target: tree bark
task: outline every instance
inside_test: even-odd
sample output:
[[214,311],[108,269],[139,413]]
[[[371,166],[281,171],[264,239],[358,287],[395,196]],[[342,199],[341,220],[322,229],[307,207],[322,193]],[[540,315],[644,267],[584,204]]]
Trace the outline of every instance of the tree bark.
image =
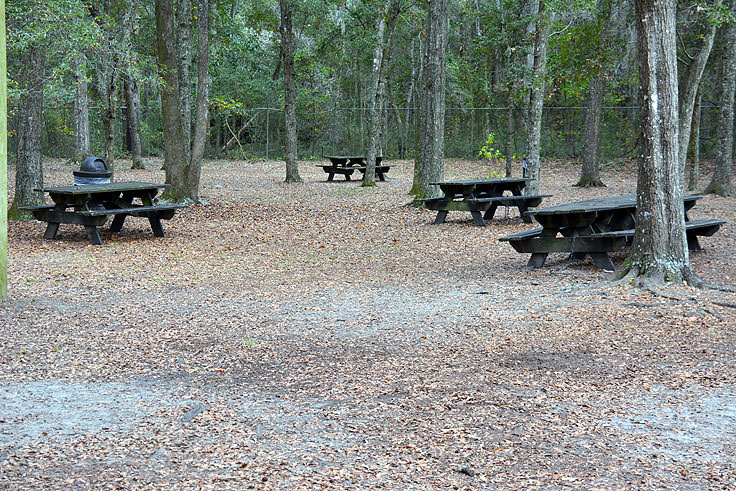
[[[697,54],[694,59],[687,68],[687,74],[684,85],[680,87],[679,106],[679,151],[680,165],[684,171],[691,134],[692,121],[696,97],[702,76],[712,48],[716,32],[716,23],[708,23],[706,31],[701,38],[701,44]],[[722,0],[715,0],[712,7],[716,9],[721,5]]]
[[700,282],[691,270],[685,232],[683,177],[679,156],[678,119],[678,78],[677,74],[675,0],[636,0],[640,73],[641,140],[643,147],[638,167],[636,227],[631,252],[616,274],[620,278],[628,278],[644,287],[656,286],[668,282],[679,283],[684,280],[694,285]]
[[192,65],[192,0],[177,0],[176,23],[176,46],[178,62],[178,76],[179,86],[178,95],[182,114],[183,144],[186,158],[186,162],[190,162],[192,118],[192,85],[191,81]]
[[208,98],[209,92],[209,0],[199,0],[198,5],[198,68],[197,97],[195,105],[195,119],[189,173],[189,181],[190,197],[198,202],[198,191],[201,173],[201,169],[205,151],[207,132],[209,125]]
[[41,140],[43,124],[42,113],[44,82],[44,56],[42,48],[37,44],[29,48],[26,60],[18,74],[18,79],[20,94],[18,109],[16,177],[14,199],[12,205],[8,211],[8,217],[15,219],[31,219],[31,212],[20,210],[20,206],[31,206],[44,204],[44,196],[33,188],[43,187],[43,174],[41,150]]
[[162,124],[163,123],[166,183],[170,185],[164,194],[166,199],[183,202],[190,201],[187,173],[187,165],[183,134],[182,113],[180,106],[178,78],[178,65],[174,27],[174,9],[172,0],[156,0],[155,5],[157,48],[158,59],[164,83],[161,94]]
[[547,48],[551,22],[546,11],[544,1],[540,1],[535,40],[533,68],[532,73],[532,84],[530,94],[527,143],[527,177],[531,179],[524,190],[528,194],[539,194],[539,177],[541,164],[540,153],[543,105],[545,92],[545,83],[547,59]]
[[141,152],[140,123],[140,88],[137,81],[130,68],[128,67],[127,79],[125,84],[126,108],[128,123],[128,128],[130,136],[130,141],[132,164],[132,169],[144,169]]
[[700,127],[702,108],[702,90],[699,89],[696,98],[692,121],[691,138],[689,149],[690,165],[688,191],[695,191],[699,185],[700,175]]
[[591,81],[589,92],[583,137],[583,163],[581,169],[581,176],[576,186],[585,187],[599,187],[604,185],[599,176],[600,150],[600,130],[605,80],[605,75],[600,73]]
[[286,165],[286,183],[303,182],[299,174],[297,156],[297,137],[296,104],[295,71],[294,65],[295,45],[292,20],[292,7],[291,0],[280,0],[281,21],[280,30],[282,45],[282,55],[284,86],[285,141],[286,147],[285,161]]
[[85,71],[86,64],[84,57],[80,55],[75,57],[74,64],[74,76],[76,83],[73,112],[74,148],[74,152],[73,161],[80,162],[90,154],[89,109],[88,88],[88,83]]
[[[723,68],[721,92],[718,110],[718,119],[716,135],[717,139],[717,153],[715,166],[711,181],[704,192],[716,194],[722,196],[732,196],[736,194],[731,181],[733,161],[734,103],[734,91],[736,87],[736,22],[730,21],[725,30],[726,52],[723,59]],[[729,7],[732,13],[736,13],[736,1],[732,0]]]
[[439,196],[441,192],[438,186],[429,183],[444,180],[444,146],[446,67],[446,56],[448,36],[448,0],[430,0],[425,26],[426,42],[424,49],[423,62],[418,109],[418,144],[413,186],[410,192],[417,199],[433,196]]
[[512,167],[514,148],[515,122],[516,98],[516,91],[514,87],[511,87],[508,93],[507,111],[506,118],[505,153],[505,173],[506,177],[512,177]]
[[370,99],[371,99],[371,124],[370,128],[368,150],[366,158],[366,171],[363,177],[362,186],[375,186],[375,175],[376,159],[381,149],[382,126],[385,102],[386,70],[391,48],[393,32],[397,23],[400,6],[399,0],[393,0],[389,6],[387,13],[381,10],[377,19],[376,42],[374,49],[373,69]]

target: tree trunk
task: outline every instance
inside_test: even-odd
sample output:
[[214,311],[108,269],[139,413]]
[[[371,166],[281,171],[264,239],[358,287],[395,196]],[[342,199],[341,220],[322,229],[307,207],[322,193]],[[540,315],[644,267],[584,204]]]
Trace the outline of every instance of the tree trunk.
[[19,210],[20,206],[31,206],[44,204],[44,196],[33,188],[43,187],[43,174],[41,150],[41,140],[43,124],[42,113],[44,82],[44,58],[42,48],[36,45],[29,48],[26,61],[18,72],[18,79],[20,95],[18,108],[17,139],[17,152],[15,194],[13,202],[8,212],[8,217],[15,219],[30,219],[30,212]]
[[[687,74],[684,85],[680,87],[679,106],[679,151],[680,165],[684,172],[691,134],[692,120],[696,97],[702,76],[712,48],[716,32],[716,23],[708,23],[706,32],[702,35],[700,48],[694,59],[687,68]],[[717,9],[721,5],[722,0],[715,0],[712,8]]]
[[291,0],[280,0],[281,21],[280,30],[282,45],[284,88],[285,141],[286,145],[286,174],[285,183],[302,182],[298,169],[297,152],[296,96],[294,58],[295,52],[295,44],[292,21],[292,7]]
[[209,124],[208,102],[209,86],[209,0],[199,0],[198,11],[198,68],[197,97],[195,105],[195,117],[194,132],[189,170],[189,184],[190,196],[194,201],[198,201],[198,191],[206,143],[207,131]]
[[178,62],[178,75],[179,87],[178,94],[180,107],[182,114],[183,145],[186,157],[186,162],[190,161],[192,119],[192,85],[191,81],[192,65],[192,4],[191,0],[177,0],[176,23],[176,46]]
[[616,276],[630,278],[642,286],[656,286],[667,282],[680,283],[684,280],[694,284],[700,282],[690,269],[685,230],[685,219],[683,197],[683,173],[680,165],[678,129],[678,78],[677,74],[675,0],[636,0],[640,68],[641,141],[643,146],[638,167],[636,228],[631,251]]
[[581,176],[576,186],[585,187],[597,187],[604,186],[599,176],[600,150],[600,133],[601,119],[605,82],[604,77],[606,76],[601,72],[591,81],[585,120],[585,124],[583,138],[583,163],[581,169]]
[[696,98],[692,121],[691,138],[689,149],[690,163],[689,181],[688,190],[695,191],[699,185],[700,175],[700,161],[699,157],[700,143],[700,127],[702,108],[702,91],[698,90]]
[[448,0],[430,0],[425,26],[426,44],[424,51],[418,113],[418,145],[413,186],[410,192],[417,199],[440,195],[439,187],[430,183],[444,180],[444,139],[445,117],[446,56],[448,36]]
[[527,144],[527,177],[531,179],[524,190],[528,194],[539,194],[539,177],[541,164],[540,157],[541,133],[543,106],[545,91],[545,85],[548,40],[551,22],[545,10],[544,2],[540,1],[535,40],[534,57],[529,109]]
[[132,162],[132,169],[144,169],[141,153],[140,122],[140,88],[137,80],[128,66],[127,79],[125,85],[126,109],[130,139],[130,146]]
[[5,1],[1,0],[0,5],[0,299],[7,298],[7,291],[8,241],[7,204],[8,200],[7,183],[7,137],[8,133],[7,122],[7,74],[5,7]]
[[117,87],[115,73],[112,67],[112,60],[107,60],[102,63],[107,66],[101,70],[99,83],[105,104],[101,117],[103,126],[104,142],[104,157],[109,170],[114,170],[115,150],[114,151],[115,136],[115,128],[117,105]]
[[515,100],[516,92],[512,87],[508,94],[506,121],[505,150],[505,173],[506,177],[512,177],[512,167],[514,148],[515,120],[515,116],[514,112],[516,108]]
[[157,44],[157,52],[160,69],[164,83],[161,94],[162,126],[163,124],[166,183],[170,186],[164,194],[165,198],[174,201],[186,202],[191,200],[188,185],[186,153],[184,147],[182,116],[180,105],[177,69],[178,68],[174,27],[174,17],[173,0],[155,0],[155,7]]
[[74,152],[73,161],[80,162],[90,154],[89,109],[88,88],[88,84],[85,67],[86,67],[84,56],[79,55],[75,57],[74,70],[74,77],[76,81],[75,97],[73,110],[74,148]]
[[[733,196],[735,192],[731,181],[733,162],[734,103],[734,91],[736,87],[736,22],[732,21],[727,26],[724,33],[727,47],[723,60],[723,67],[722,82],[716,135],[717,139],[717,153],[715,166],[711,181],[704,192],[716,194],[722,196]],[[736,10],[736,1],[731,0],[730,9],[733,14]]]
[[368,149],[366,160],[366,171],[363,177],[362,186],[375,186],[375,175],[376,159],[381,149],[382,125],[385,102],[386,70],[391,48],[393,32],[397,23],[400,6],[399,0],[393,0],[388,8],[388,12],[380,11],[377,21],[376,40],[374,51],[372,81],[370,97],[371,101],[370,116],[371,120]]

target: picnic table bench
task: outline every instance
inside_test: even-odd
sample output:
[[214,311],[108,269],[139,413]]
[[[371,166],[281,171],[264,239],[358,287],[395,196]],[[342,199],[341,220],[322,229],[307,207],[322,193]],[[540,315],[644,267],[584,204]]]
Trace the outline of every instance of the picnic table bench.
[[168,185],[134,181],[99,184],[36,188],[35,190],[48,193],[54,204],[22,207],[23,210],[31,211],[37,220],[48,222],[43,237],[55,240],[60,224],[84,225],[90,244],[101,245],[98,227],[104,225],[110,215],[114,215],[110,230],[119,233],[127,216],[148,218],[154,236],[163,237],[164,233],[161,220],[171,219],[177,210],[187,206],[180,204],[156,203],[156,196],[160,190],[165,189]]
[[[439,224],[444,222],[449,211],[470,211],[475,225],[480,226],[485,226],[485,220],[493,219],[498,206],[514,207],[518,208],[521,218],[530,224],[531,220],[526,214],[529,209],[538,206],[543,199],[552,195],[523,195],[522,192],[530,178],[493,178],[489,179],[447,181],[429,183],[439,186],[445,196],[420,199],[428,209],[438,211],[434,224]],[[511,192],[511,195],[504,195],[505,192]]]
[[[356,170],[365,175],[366,169],[365,156],[327,156],[331,164],[317,164],[317,167],[321,167],[328,176],[327,181],[333,181],[335,174],[339,174],[344,175],[347,181],[351,181],[351,176]],[[381,181],[385,181],[385,175],[390,170],[390,166],[386,165],[381,165],[382,157],[377,156],[375,169],[376,177]]]
[[[532,253],[527,266],[542,267],[549,253],[560,252],[569,253],[572,259],[582,259],[589,254],[596,266],[608,270],[616,269],[608,254],[617,251],[631,244],[635,231],[636,194],[589,200],[540,209],[529,212],[543,227],[504,237],[498,240],[509,242],[516,251],[522,253]],[[689,249],[694,250],[701,249],[697,236],[713,236],[726,221],[715,219],[689,220],[687,213],[702,196],[694,195],[686,195],[684,199],[686,235]]]

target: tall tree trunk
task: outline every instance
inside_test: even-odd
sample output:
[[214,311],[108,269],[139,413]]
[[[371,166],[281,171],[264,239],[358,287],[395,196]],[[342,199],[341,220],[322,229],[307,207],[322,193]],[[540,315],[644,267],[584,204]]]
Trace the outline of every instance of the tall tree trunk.
[[198,199],[198,191],[206,143],[207,131],[209,124],[208,99],[209,91],[209,0],[199,0],[198,5],[198,68],[197,97],[195,107],[195,120],[189,174],[189,181],[190,195],[196,202]]
[[[679,164],[684,171],[691,134],[692,120],[696,97],[702,76],[712,48],[716,32],[716,23],[707,23],[706,31],[701,38],[701,44],[697,54],[694,59],[687,68],[687,74],[684,85],[680,87],[679,104],[679,156],[680,160]],[[712,7],[717,10],[723,0],[715,0]]]
[[541,164],[540,155],[542,119],[545,85],[547,57],[547,48],[551,22],[545,9],[544,1],[540,0],[534,51],[534,58],[532,76],[532,84],[530,94],[527,143],[527,177],[531,179],[525,188],[526,194],[539,194],[539,177]]
[[381,11],[377,20],[376,43],[374,50],[372,81],[370,100],[371,98],[370,117],[371,121],[367,156],[366,161],[366,171],[363,177],[362,186],[375,186],[375,176],[376,158],[379,154],[381,146],[382,126],[385,102],[386,70],[391,48],[393,32],[397,23],[400,6],[399,0],[393,0],[388,8],[388,12]]
[[178,75],[179,87],[178,94],[182,114],[183,144],[186,155],[186,162],[190,161],[192,119],[192,87],[191,78],[193,57],[192,52],[193,45],[192,40],[192,0],[177,0],[176,23],[176,45],[178,61]]
[[444,139],[445,117],[446,57],[448,34],[448,0],[430,0],[425,27],[426,43],[424,52],[418,112],[418,144],[413,186],[410,192],[416,199],[440,195],[439,187],[430,183],[444,180]]
[[282,48],[285,105],[284,103],[286,152],[286,175],[285,182],[289,183],[302,182],[298,169],[297,152],[296,96],[294,58],[295,52],[295,44],[292,21],[292,7],[291,0],[280,0],[281,21],[280,29]]
[[[725,30],[726,52],[723,59],[723,68],[721,94],[718,110],[718,124],[716,133],[717,141],[717,153],[715,166],[711,181],[704,191],[706,193],[712,193],[722,196],[732,196],[736,194],[731,181],[733,162],[734,104],[734,91],[736,87],[736,22],[730,21]],[[730,4],[731,13],[736,13],[736,1],[732,0]]]
[[104,140],[104,156],[109,170],[113,170],[115,162],[115,153],[114,149],[115,139],[115,128],[117,105],[117,86],[115,72],[112,66],[112,60],[102,62],[105,66],[100,73],[100,86],[105,104],[102,113],[101,118],[103,126]]
[[600,148],[601,120],[605,80],[605,74],[602,72],[592,80],[590,85],[583,137],[583,163],[581,169],[581,176],[576,186],[585,187],[597,187],[604,186],[599,176]]
[[407,89],[405,113],[404,121],[400,128],[400,158],[403,159],[407,158],[406,152],[408,145],[408,130],[411,119],[411,108],[414,92],[415,83],[417,79],[417,57],[414,56],[414,47],[415,41],[412,37],[410,48],[410,58],[411,72],[409,85]]
[[702,110],[702,90],[699,89],[696,98],[692,121],[691,135],[692,135],[689,148],[690,166],[688,190],[695,191],[699,185],[700,175],[700,126]]
[[20,210],[20,206],[32,206],[44,203],[43,195],[33,189],[43,186],[43,174],[41,150],[41,140],[43,124],[42,113],[44,82],[44,55],[41,47],[36,45],[29,48],[26,61],[19,71],[18,76],[20,95],[18,110],[16,179],[14,200],[8,212],[8,217],[16,219],[27,219],[31,216],[30,212]]
[[166,199],[174,201],[190,201],[188,184],[186,153],[184,146],[182,115],[179,96],[178,77],[177,71],[178,67],[174,26],[174,15],[173,0],[155,0],[155,7],[158,61],[164,83],[161,94],[162,124],[163,125],[166,181],[169,186],[164,195]]
[[508,94],[508,98],[506,114],[506,131],[504,148],[505,146],[505,173],[506,177],[512,177],[512,166],[514,150],[515,118],[516,101],[515,103],[516,93],[515,89],[511,88]]
[[132,163],[132,169],[144,169],[141,152],[140,123],[140,88],[137,80],[128,66],[127,79],[125,85],[126,109],[130,139],[130,144]]
[[683,175],[679,160],[678,115],[678,78],[677,74],[675,0],[636,0],[640,70],[641,141],[643,146],[638,168],[636,227],[631,252],[616,275],[633,279],[643,286],[656,286],[668,281],[679,283],[685,280],[692,284],[699,281],[690,269],[685,230]]
[[74,160],[80,162],[90,154],[89,110],[88,87],[88,83],[86,75],[86,65],[84,57],[80,55],[75,57],[74,64],[74,77],[76,82],[73,112],[74,146]]

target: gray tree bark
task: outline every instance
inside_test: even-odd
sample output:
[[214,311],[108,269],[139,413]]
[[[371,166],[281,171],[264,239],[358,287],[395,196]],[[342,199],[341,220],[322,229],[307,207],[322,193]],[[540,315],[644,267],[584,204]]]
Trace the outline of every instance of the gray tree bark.
[[[685,83],[680,87],[679,102],[679,151],[680,165],[684,171],[691,134],[692,121],[696,97],[702,76],[712,48],[716,32],[716,27],[715,23],[707,23],[706,29],[701,38],[701,43],[697,53],[693,60],[687,68],[687,74],[685,78]],[[722,4],[722,0],[715,0],[712,7],[717,9]]]
[[303,182],[299,174],[297,156],[297,137],[296,104],[295,71],[294,65],[295,45],[292,18],[292,7],[291,0],[280,0],[280,7],[281,17],[280,32],[282,44],[281,51],[283,61],[284,93],[285,100],[284,111],[285,116],[286,172],[285,183]]
[[73,160],[80,162],[90,154],[89,110],[88,87],[88,83],[85,71],[86,64],[84,57],[80,55],[75,57],[74,66],[74,77],[76,82],[73,112],[74,150]]
[[544,1],[540,1],[535,40],[533,68],[532,73],[532,83],[530,93],[527,142],[526,148],[527,168],[527,177],[531,179],[524,190],[528,194],[539,194],[539,179],[541,163],[540,151],[543,104],[546,87],[545,81],[546,73],[548,40],[551,23],[546,10]]
[[368,150],[366,158],[366,171],[363,177],[362,186],[375,186],[375,175],[376,159],[381,149],[382,126],[385,103],[386,75],[387,63],[390,55],[393,33],[398,19],[400,4],[398,0],[392,0],[386,13],[382,9],[377,20],[376,41],[374,48],[371,91],[371,124],[370,128]]
[[44,53],[40,46],[36,45],[29,48],[26,60],[18,74],[20,97],[18,109],[16,177],[14,200],[8,212],[8,218],[15,219],[31,219],[30,212],[20,210],[20,206],[32,206],[44,203],[43,195],[33,189],[43,186],[43,174],[41,150],[41,141],[43,122],[43,115],[42,111],[44,83]]
[[195,106],[195,119],[189,170],[189,182],[190,196],[198,202],[198,191],[206,144],[207,130],[209,126],[208,98],[209,92],[209,18],[209,0],[199,0],[198,5],[198,67],[197,96]]
[[440,195],[439,187],[430,183],[444,180],[444,153],[446,58],[448,35],[448,0],[430,0],[425,25],[426,44],[424,51],[418,112],[418,144],[413,186],[410,192],[416,199]]
[[601,133],[600,129],[605,82],[605,75],[601,72],[590,82],[583,137],[583,163],[581,169],[581,176],[576,186],[585,187],[599,187],[604,185],[599,176],[600,150],[600,137]]
[[[734,91],[736,87],[736,22],[731,21],[726,27],[724,33],[726,44],[726,52],[723,58],[723,70],[721,92],[718,110],[718,123],[716,135],[717,139],[717,153],[714,171],[710,182],[704,192],[716,194],[722,196],[736,196],[731,180],[733,169],[734,97]],[[732,0],[730,4],[730,11],[736,14],[736,1]]]
[[191,78],[193,58],[192,51],[193,47],[192,38],[192,0],[177,0],[176,21],[176,46],[178,61],[178,71],[179,89],[178,94],[182,116],[184,147],[186,158],[186,163],[190,161],[192,119],[192,87]]
[[131,148],[132,169],[144,169],[142,160],[140,130],[140,88],[138,83],[129,66],[125,85],[126,109]]
[[699,281],[690,268],[685,229],[683,174],[679,160],[678,115],[678,84],[676,50],[676,0],[636,0],[640,69],[640,86],[641,128],[643,147],[638,166],[636,226],[631,252],[616,274],[621,278],[628,278],[645,287],[661,285],[667,282],[679,283],[684,280],[696,285]]
[[166,182],[169,186],[164,195],[166,199],[173,201],[187,201],[191,200],[188,184],[186,153],[184,146],[182,115],[180,104],[178,80],[178,62],[176,48],[176,40],[174,26],[174,15],[173,0],[155,0],[155,10],[158,60],[164,83],[161,94],[162,122],[163,123]]
[[690,162],[690,167],[688,185],[688,191],[695,191],[699,185],[700,175],[700,125],[702,109],[702,91],[698,90],[696,98],[692,121],[691,134],[691,140],[688,153]]

